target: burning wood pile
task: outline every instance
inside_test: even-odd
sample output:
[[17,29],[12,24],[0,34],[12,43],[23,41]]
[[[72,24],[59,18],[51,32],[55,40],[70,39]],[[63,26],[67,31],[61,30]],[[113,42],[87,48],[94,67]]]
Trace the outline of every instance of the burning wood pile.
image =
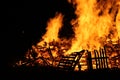
[[[52,66],[54,65],[55,67],[56,65],[61,58],[64,54],[64,52],[68,50],[67,47],[68,47],[67,43],[57,43],[53,41],[54,42],[49,43],[49,46],[47,47],[48,44],[46,43],[44,43],[44,46],[32,46],[32,49],[28,50],[26,53],[25,57],[23,58],[25,58],[23,64],[31,66],[34,66],[37,62],[38,65],[49,66],[47,65]],[[60,47],[61,46],[63,47]]]
[[[74,34],[73,33],[74,37],[70,37],[69,39],[59,37],[59,31],[61,31],[61,28],[64,27],[63,21],[64,17],[62,13],[56,13],[55,17],[54,18],[50,18],[47,24],[46,31],[39,43],[35,44],[37,45],[32,45],[31,49],[28,49],[28,50],[25,55],[24,60],[21,60],[16,63],[18,67],[19,66],[23,65],[28,66],[48,66],[59,67],[60,63],[62,63],[61,60],[63,60],[66,56],[67,58],[69,63],[69,59],[73,53],[80,52],[81,54],[81,51],[85,50],[82,55],[79,54],[80,57],[77,59],[77,63],[74,63],[77,65],[74,65],[75,70],[83,70],[92,69],[109,68],[113,68],[115,67],[120,68],[120,0],[72,0],[68,0],[69,3],[74,6],[75,10],[76,19],[72,19],[70,23],[71,23]],[[72,63],[73,65],[75,60],[76,61],[76,60],[74,56],[74,60]]]
[[[36,48],[36,46],[32,46],[32,49],[31,49],[27,51],[25,56],[23,60],[21,60],[17,63],[15,64],[18,66],[49,66],[58,68],[58,70],[72,71],[76,70],[77,71],[93,69],[97,69],[112,68],[120,68],[120,43],[112,44],[114,43],[110,44],[110,43],[105,45],[104,48],[100,48],[99,50],[87,51],[89,50],[82,50],[78,52],[74,52],[70,54],[66,55],[64,53],[69,49],[65,48],[62,48],[62,50],[59,46],[58,48],[59,43],[56,43],[57,44],[56,46],[54,42],[54,46],[53,47],[53,42],[48,48],[44,47],[37,46]],[[64,43],[64,47],[66,45],[68,45]],[[56,53],[56,54],[54,53],[55,51]],[[47,44],[46,42],[45,44]],[[61,45],[63,45],[62,43]],[[90,57],[89,55],[90,53]],[[91,64],[91,68],[90,66]],[[56,50],[57,49],[59,50]]]
[[110,67],[112,68],[115,67],[120,68],[120,38],[118,41],[112,44],[113,43],[110,44],[109,42],[109,45],[105,45],[106,47],[106,52],[109,57],[109,61],[111,65]]

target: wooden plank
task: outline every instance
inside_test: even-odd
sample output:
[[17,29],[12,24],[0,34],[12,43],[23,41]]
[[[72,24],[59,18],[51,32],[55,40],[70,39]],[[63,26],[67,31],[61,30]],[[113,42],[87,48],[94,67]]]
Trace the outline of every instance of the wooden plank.
[[75,62],[76,61],[65,61],[63,62],[59,62],[62,63],[67,64],[71,64]]
[[[66,70],[66,69],[69,70],[74,70],[75,66],[78,64],[81,57],[84,51],[83,50],[79,52],[75,52],[68,56],[63,56],[60,61],[58,65],[59,68],[62,68]],[[76,60],[76,58],[77,58],[77,59]]]
[[[98,69],[98,61],[99,60],[95,59],[96,63],[96,69]],[[97,57],[97,50],[94,50],[95,58]]]

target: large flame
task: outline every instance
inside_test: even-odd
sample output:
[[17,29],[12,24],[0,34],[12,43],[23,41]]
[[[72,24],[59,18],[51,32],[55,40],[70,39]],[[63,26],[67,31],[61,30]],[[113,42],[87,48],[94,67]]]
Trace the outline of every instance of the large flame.
[[120,35],[120,4],[119,6],[120,0],[74,0],[68,1],[73,3],[73,4],[76,8],[75,13],[77,17],[76,19],[71,21],[72,26],[73,24],[73,29],[75,33],[75,37],[72,41],[72,46],[70,50],[67,52],[72,52],[83,49],[94,50],[92,49],[97,49],[105,44],[105,42],[109,39],[113,39],[117,40]]

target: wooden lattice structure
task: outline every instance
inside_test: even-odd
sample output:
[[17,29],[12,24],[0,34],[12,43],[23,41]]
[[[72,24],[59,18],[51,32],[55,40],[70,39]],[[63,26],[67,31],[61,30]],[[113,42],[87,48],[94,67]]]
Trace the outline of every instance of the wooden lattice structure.
[[74,52],[68,56],[63,56],[59,62],[58,66],[59,70],[72,71],[74,71],[76,65],[78,65],[80,71],[81,67],[79,63],[79,61],[85,51],[86,50],[83,50],[79,52]]
[[88,62],[87,60],[88,64],[88,68],[89,70],[93,69],[93,64],[94,66],[94,68],[97,69],[103,69],[108,68],[108,57],[107,57],[104,47],[103,49],[101,48],[98,50],[94,50],[94,52],[92,54],[95,56],[93,57],[91,56],[91,52],[88,52],[88,60],[87,58]]

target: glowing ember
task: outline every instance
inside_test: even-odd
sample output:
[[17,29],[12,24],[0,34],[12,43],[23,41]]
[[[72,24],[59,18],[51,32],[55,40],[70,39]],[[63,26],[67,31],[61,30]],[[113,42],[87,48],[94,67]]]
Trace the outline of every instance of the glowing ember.
[[[26,52],[26,57],[25,55],[26,60],[30,60],[31,62],[32,63],[27,64],[26,61],[21,61],[20,59],[19,63],[16,64],[19,65],[26,64],[29,66],[30,64],[35,65],[36,63],[39,65],[46,65],[57,66],[59,62],[63,55],[64,56],[69,55],[73,52],[84,50],[82,49],[91,51],[92,57],[92,58],[95,57],[95,53],[94,50],[99,50],[101,46],[102,47],[106,47],[106,53],[109,58],[109,60],[108,65],[111,69],[112,67],[111,63],[113,63],[113,57],[118,56],[120,56],[120,12],[120,0],[68,0],[69,3],[72,3],[75,8],[75,11],[76,19],[75,19],[71,21],[71,25],[73,26],[73,30],[75,34],[74,37],[75,38],[71,38],[68,40],[64,38],[59,38],[59,31],[63,26],[62,21],[63,23],[63,17],[64,17],[61,13],[57,13],[54,18],[52,18],[48,21],[47,25],[46,32],[42,37],[42,38],[39,43],[35,44],[37,45],[32,45],[32,49],[31,49]],[[80,65],[84,65],[81,68],[81,70],[85,70],[88,68],[87,65],[87,52],[85,52],[79,62],[80,62]],[[93,69],[96,69],[96,64],[94,59],[93,62]],[[118,63],[120,62],[120,58],[117,57],[116,63],[119,65]],[[77,65],[75,70],[78,70],[78,65]],[[103,54],[102,58],[104,56]]]

